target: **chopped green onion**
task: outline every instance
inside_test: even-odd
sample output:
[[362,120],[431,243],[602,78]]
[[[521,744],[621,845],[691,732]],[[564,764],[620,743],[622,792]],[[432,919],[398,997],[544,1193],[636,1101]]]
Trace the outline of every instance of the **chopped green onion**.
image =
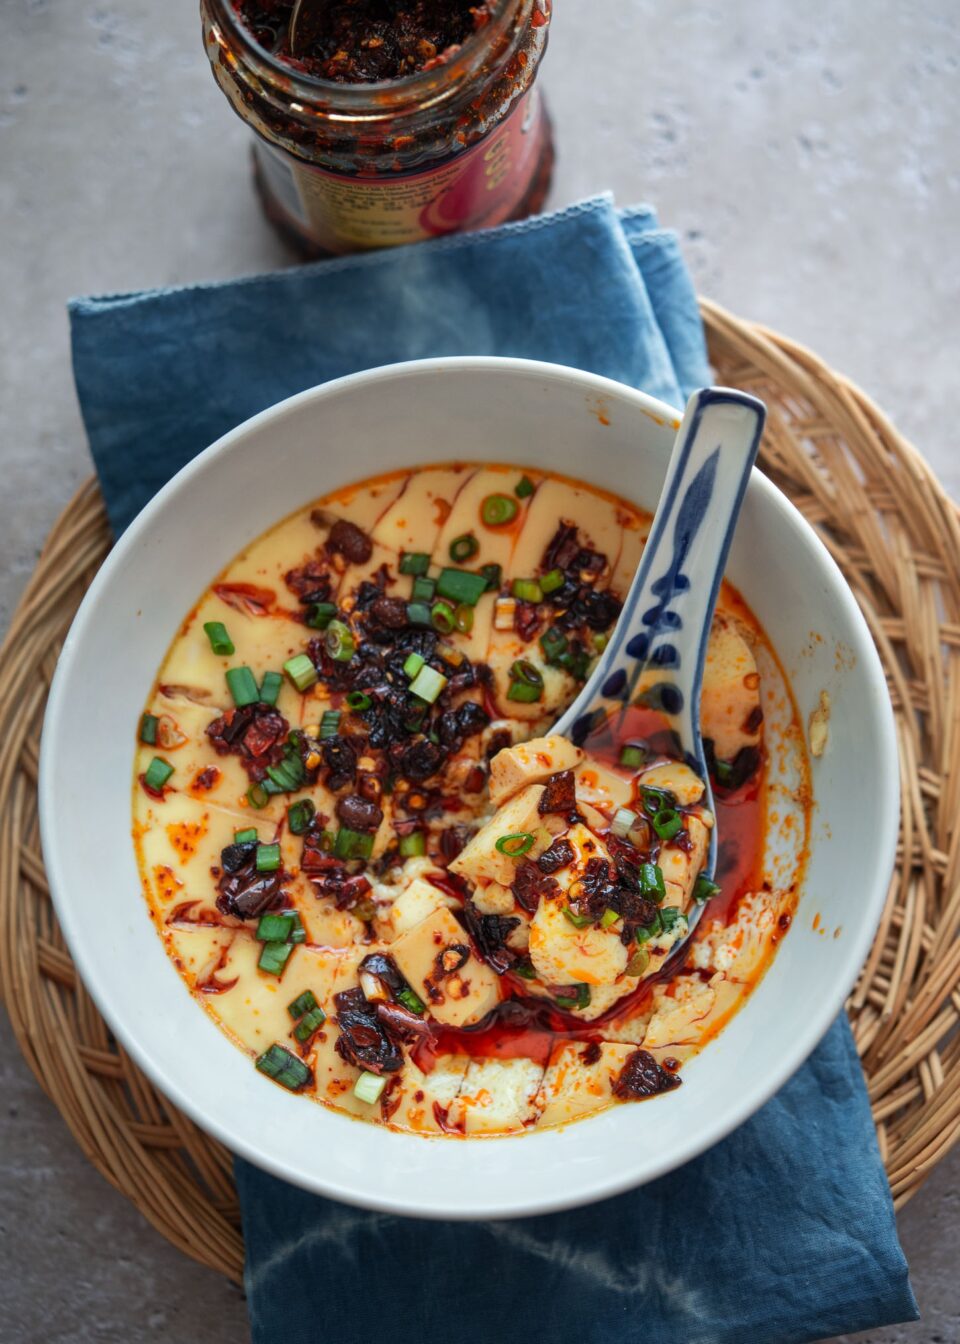
[[268,974],[279,976],[282,972],[293,950],[293,944],[285,941],[269,941],[263,943],[258,963],[258,968]]
[[499,590],[502,583],[502,568],[500,564],[494,563],[490,563],[482,566],[478,572],[480,577],[484,578],[487,590]]
[[663,808],[653,816],[651,823],[655,832],[662,841],[670,841],[682,828],[683,824],[682,817],[676,809],[670,808]]
[[234,831],[234,843],[239,844],[243,844],[257,841],[258,837],[258,833],[255,827]]
[[208,638],[213,653],[219,656],[232,656],[235,652],[235,647],[223,623],[216,621],[204,623],[203,628]]
[[327,710],[323,713],[321,718],[319,735],[321,740],[336,736],[338,732],[341,715],[340,711]]
[[[300,788],[303,784],[305,777],[304,767],[296,750],[287,749],[284,756],[278,764],[267,767],[267,779],[264,784],[268,792],[293,792]],[[271,791],[271,784],[276,787]]]
[[355,646],[354,638],[349,626],[339,619],[333,619],[328,626],[325,635],[325,650],[331,659],[338,662],[348,662],[353,655]]
[[601,918],[600,923],[601,929],[606,929],[612,926],[620,917],[617,911],[611,908],[607,908]]
[[258,702],[259,696],[259,689],[252,670],[247,666],[228,669],[225,674],[228,687],[236,706],[241,707]]
[[654,919],[650,925],[638,927],[636,931],[636,940],[640,945],[657,936],[663,932],[663,924],[658,910]]
[[337,608],[335,604],[328,602],[321,602],[313,605],[306,618],[306,623],[308,627],[319,630],[326,630],[332,619],[336,616]]
[[396,996],[398,1001],[412,1012],[418,1015],[422,1015],[425,1010],[425,1006],[423,1002],[410,987],[405,987],[397,992]]
[[249,805],[255,809],[259,810],[266,806],[269,801],[269,793],[263,784],[258,782],[252,785],[248,790],[246,795]]
[[640,977],[646,970],[650,961],[650,954],[648,949],[640,946],[630,959],[625,969],[625,974],[632,977]]
[[287,813],[288,826],[292,834],[300,835],[306,832],[315,815],[315,807],[311,799],[302,799],[289,807]]
[[425,660],[419,653],[410,653],[403,664],[403,672],[410,680],[414,679],[425,664]]
[[446,601],[438,601],[434,605],[431,612],[431,621],[434,628],[440,633],[446,635],[452,633],[456,626],[455,614],[453,609]]
[[509,675],[512,679],[521,681],[533,686],[543,687],[543,677],[539,668],[532,662],[526,659],[517,659],[511,666]]
[[495,847],[497,851],[512,859],[520,858],[531,849],[535,841],[535,837],[530,831],[505,834],[496,840]]
[[526,959],[516,963],[512,968],[513,972],[523,978],[529,980],[537,979],[537,973],[531,962]]
[[672,906],[663,908],[659,912],[664,933],[665,932],[672,932],[682,917],[682,913],[679,907]]
[[424,602],[412,602],[407,605],[406,614],[408,623],[414,626],[430,628],[432,623],[430,606]]
[[708,878],[705,873],[701,873],[696,880],[693,890],[693,899],[699,903],[703,903],[719,893],[721,889],[719,885]]
[[436,592],[436,580],[426,577],[415,577],[411,591],[411,603],[432,602]]
[[455,619],[456,629],[462,633],[468,633],[472,630],[475,617],[474,608],[464,602],[457,606],[455,613]]
[[295,927],[299,922],[299,916],[294,912],[290,913],[266,913],[260,916],[257,927],[255,936],[258,941],[265,942],[289,942]]
[[641,747],[634,745],[627,745],[622,749],[619,760],[620,765],[626,768],[637,769],[646,763],[647,755],[646,751]]
[[716,760],[714,764],[714,772],[717,782],[726,788],[732,781],[734,776],[733,765],[729,762],[720,760]]
[[299,654],[287,660],[284,664],[284,671],[299,692],[304,692],[318,681],[318,672],[307,654]]
[[318,1029],[323,1026],[326,1020],[326,1015],[322,1008],[317,1007],[304,1015],[294,1028],[293,1033],[296,1040],[302,1044],[306,1044]]
[[157,740],[158,717],[148,713],[142,715],[139,731],[139,742],[149,745],[155,745]]
[[637,820],[637,814],[631,809],[620,807],[615,814],[611,826],[611,832],[619,838],[625,838]]
[[447,685],[448,678],[427,664],[425,664],[419,671],[409,687],[410,692],[429,704],[434,703]]
[[569,650],[561,654],[556,660],[556,664],[568,672],[575,680],[582,682],[586,680],[590,660],[584,649],[579,649],[575,652]]
[[399,574],[420,576],[427,573],[430,563],[430,556],[426,553],[401,553],[398,568]]
[[563,905],[562,912],[569,922],[577,928],[585,928],[593,923],[593,916],[589,914],[578,914],[568,905]]
[[507,699],[514,702],[523,703],[533,703],[539,701],[542,695],[542,687],[536,687],[520,681],[511,681],[507,694]]
[[540,578],[540,586],[543,594],[547,595],[562,587],[565,581],[565,576],[562,570],[555,568]]
[[665,882],[661,868],[656,864],[648,862],[641,865],[638,871],[639,879],[643,896],[658,903],[664,899],[666,894]]
[[595,651],[599,654],[605,650],[609,641],[609,636],[605,633],[595,633],[592,637],[592,641]]
[[407,835],[401,837],[399,841],[399,854],[404,857],[414,857],[423,856],[426,852],[426,837],[423,831],[415,831]]
[[260,843],[256,852],[256,872],[276,872],[281,866],[281,855],[279,843],[267,844]]
[[644,810],[652,818],[658,811],[673,809],[676,800],[673,795],[665,790],[648,787],[641,787],[640,796]]
[[349,708],[355,712],[360,712],[369,708],[372,703],[372,698],[367,694],[361,691],[351,691],[346,695],[345,700]]
[[281,1046],[273,1044],[255,1060],[255,1068],[291,1091],[298,1091],[313,1078],[311,1071],[303,1061]]
[[534,485],[526,475],[523,475],[518,482],[514,489],[515,495],[521,499],[526,498],[533,494],[535,488]]
[[318,1003],[312,990],[307,989],[288,1005],[288,1012],[293,1019],[297,1020],[309,1012],[318,1008]]
[[437,580],[437,592],[440,597],[445,598],[454,603],[464,603],[474,607],[487,588],[487,579],[482,575],[455,568],[443,568]]
[[491,494],[482,501],[480,512],[482,520],[487,526],[502,526],[512,521],[519,511],[519,507],[515,500],[501,494]]
[[364,1070],[360,1075],[355,1084],[353,1091],[358,1100],[372,1105],[379,1100],[387,1084],[387,1078]]
[[513,597],[534,604],[541,602],[543,598],[543,592],[540,582],[534,578],[517,578],[512,581],[511,590]]
[[449,552],[451,559],[460,564],[470,559],[477,554],[480,548],[478,540],[471,532],[457,537],[450,543]]
[[267,671],[262,678],[259,690],[259,698],[261,702],[272,706],[276,705],[279,693],[283,683],[282,675],[275,671]]
[[550,626],[540,638],[540,645],[547,663],[551,664],[556,662],[561,654],[568,648],[568,638],[556,627]]
[[371,855],[375,839],[374,834],[359,832],[342,825],[336,833],[333,850],[335,857],[346,860],[351,859],[367,859]]
[[555,991],[555,999],[565,1008],[570,1007],[580,1009],[586,1008],[590,1004],[591,996],[589,985],[581,983]]
[[157,791],[161,791],[174,772],[174,767],[161,757],[155,756],[151,761],[144,775],[144,780],[147,786]]

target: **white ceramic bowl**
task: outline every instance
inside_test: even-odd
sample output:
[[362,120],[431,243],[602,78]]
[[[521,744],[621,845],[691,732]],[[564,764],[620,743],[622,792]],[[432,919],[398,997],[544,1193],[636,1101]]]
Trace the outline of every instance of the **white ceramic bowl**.
[[269,1085],[193,1001],[162,948],[141,894],[130,834],[131,761],[138,718],[174,629],[209,581],[245,544],[281,517],[335,487],[394,467],[454,459],[546,466],[622,493],[653,510],[673,437],[674,410],[618,383],[550,364],[487,358],[459,358],[398,365],[348,377],[298,395],[251,419],[204,451],[156,496],[117,543],[83,601],[61,655],[43,731],[40,792],[43,848],[59,920],[82,978],[121,1044],[165,1095],[229,1148],[286,1180],[354,1204],[406,1214],[456,1218],[508,1216],[555,1210],[601,1198],[658,1177],[714,1144],[759,1108],[801,1064],[837,1015],[871,944],[892,866],[898,818],[897,762],[891,711],[879,661],[856,603],[825,548],[783,495],[755,470],[727,569],[771,637],[792,684],[805,723],[825,689],[833,701],[828,749],[814,767],[815,806],[809,867],[797,917],[765,979],[722,1035],[684,1068],[682,1088],[650,1103],[620,1106],[563,1130],[468,1142],[423,1139],[351,1120]]

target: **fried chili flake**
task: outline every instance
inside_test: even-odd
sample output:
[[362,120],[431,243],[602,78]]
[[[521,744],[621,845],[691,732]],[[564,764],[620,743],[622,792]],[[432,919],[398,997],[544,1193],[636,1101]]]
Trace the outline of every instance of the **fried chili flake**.
[[262,873],[256,870],[257,841],[228,845],[221,852],[221,874],[217,882],[218,895],[216,905],[221,914],[229,915],[242,919],[256,918],[277,903],[282,896],[286,875],[282,866],[277,871]]
[[368,1002],[360,988],[353,988],[333,995],[339,1032],[335,1047],[338,1053],[346,1062],[379,1075],[398,1071],[402,1067],[403,1057],[398,1044],[377,1012],[376,1006]]
[[370,559],[373,549],[373,544],[369,536],[361,528],[345,519],[339,519],[334,523],[327,537],[326,548],[332,554],[340,553],[348,562],[356,564],[364,564]]
[[325,562],[315,559],[308,562],[301,567],[292,569],[285,574],[284,579],[287,586],[297,597],[302,604],[309,605],[329,601],[332,589],[332,584]]
[[521,921],[517,916],[503,916],[492,914],[480,914],[469,900],[463,910],[464,921],[480,956],[498,974],[502,974],[511,968],[518,958],[518,953],[507,946],[507,940],[512,931],[520,925]]
[[540,872],[546,875],[551,875],[574,862],[575,854],[572,846],[566,838],[561,837],[553,841],[549,848],[540,855],[536,862]]
[[628,1056],[612,1087],[614,1094],[622,1100],[640,1100],[673,1090],[681,1085],[681,1079],[664,1070],[649,1051],[637,1049]]
[[559,885],[554,878],[544,875],[536,864],[524,859],[516,868],[511,890],[518,904],[529,913],[535,913],[541,898],[551,894],[559,889]]
[[537,809],[541,815],[556,813],[570,815],[576,812],[575,778],[572,769],[553,774],[547,781]]
[[256,781],[263,780],[268,766],[278,763],[283,755],[289,726],[286,719],[275,709],[263,703],[257,703],[229,710],[208,725],[206,732],[215,751],[220,755],[232,754],[238,756],[249,777]]

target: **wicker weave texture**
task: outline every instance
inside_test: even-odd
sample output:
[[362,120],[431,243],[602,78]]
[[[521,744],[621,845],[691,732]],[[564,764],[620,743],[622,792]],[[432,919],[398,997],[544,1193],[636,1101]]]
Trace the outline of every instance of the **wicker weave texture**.
[[[701,305],[718,381],[754,392],[770,407],[761,464],[817,530],[848,579],[878,645],[897,718],[903,800],[898,858],[877,938],[848,1006],[869,1088],[881,1148],[896,1205],[905,1203],[960,1136],[960,885],[958,869],[960,778],[951,765],[960,752],[960,523],[957,512],[922,459],[864,395],[802,348],[705,302]],[[115,1043],[77,976],[53,914],[40,851],[37,809],[37,743],[55,658],[80,600],[111,543],[97,484],[86,484],[55,525],[0,651],[0,989],[25,1058],[90,1160],[171,1242],[199,1261],[240,1281],[244,1250],[229,1154],[166,1101]]]

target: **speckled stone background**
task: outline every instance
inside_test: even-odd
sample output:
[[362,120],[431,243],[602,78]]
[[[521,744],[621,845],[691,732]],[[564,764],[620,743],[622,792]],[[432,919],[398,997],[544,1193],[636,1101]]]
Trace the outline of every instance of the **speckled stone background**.
[[[863,385],[927,454],[955,496],[960,494],[955,416],[960,290],[960,29],[956,1],[842,0],[559,0],[543,79],[555,117],[559,154],[552,204],[611,187],[623,204],[648,198],[680,233],[700,291],[738,312],[786,331]],[[195,0],[0,0],[0,287],[5,317],[0,355],[0,630],[5,627],[49,526],[90,467],[71,382],[64,300],[71,294],[174,284],[273,268],[291,261],[259,215],[247,177],[245,132],[213,85],[200,44]],[[243,1344],[248,1335],[241,1293],[175,1253],[83,1160],[58,1116],[28,1073],[0,1017],[0,1243],[4,1265],[0,1337],[11,1344],[163,1341]],[[960,1149],[942,1165],[899,1220],[924,1320],[857,1336],[865,1344],[953,1344],[960,1339]]]

